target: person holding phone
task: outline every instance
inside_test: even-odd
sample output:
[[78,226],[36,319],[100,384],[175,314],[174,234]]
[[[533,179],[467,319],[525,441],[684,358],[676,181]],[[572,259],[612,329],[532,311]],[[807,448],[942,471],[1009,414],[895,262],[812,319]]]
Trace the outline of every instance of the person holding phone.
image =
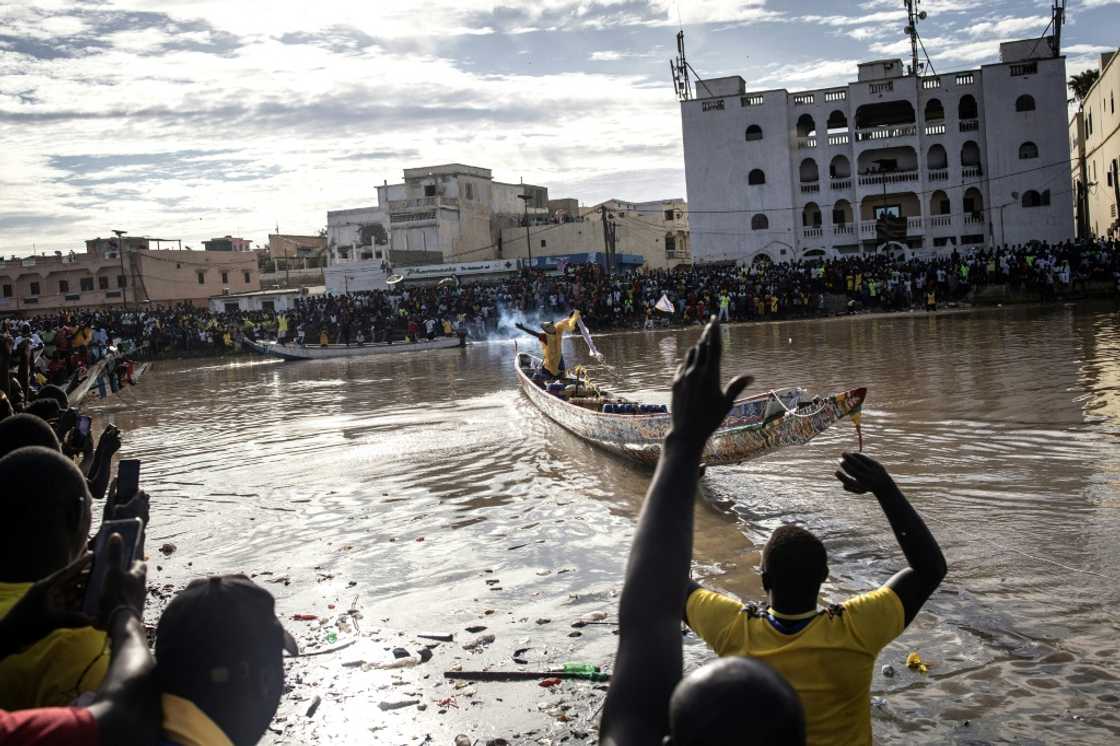
[[[0,516],[0,616],[4,616],[26,595],[36,581],[49,576],[75,561],[85,552],[91,521],[91,498],[85,478],[77,467],[60,453],[40,446],[20,448],[0,459]],[[105,631],[88,626],[55,629],[35,642],[0,661],[0,709],[13,710],[67,704],[83,693],[95,691],[104,678],[109,665]]]
[[111,535],[106,543],[106,582],[96,602],[97,620],[75,610],[88,589],[83,587],[84,573],[93,558],[87,553],[63,569],[35,583],[0,621],[0,660],[57,629],[96,624],[107,631],[112,653],[108,673],[89,707],[47,707],[0,713],[0,742],[10,746],[94,743],[129,745],[154,743],[159,736],[160,710],[154,665],[141,619],[146,592],[146,565],[136,561],[126,570],[124,543],[119,535]]

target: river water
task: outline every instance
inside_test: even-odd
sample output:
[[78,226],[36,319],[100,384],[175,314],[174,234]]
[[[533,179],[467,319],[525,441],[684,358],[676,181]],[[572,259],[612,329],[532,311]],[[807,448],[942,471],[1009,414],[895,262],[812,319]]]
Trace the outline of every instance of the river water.
[[[169,587],[206,572],[250,571],[274,593],[287,625],[305,641],[324,630],[289,618],[298,611],[327,615],[360,606],[363,632],[454,630],[482,619],[498,639],[481,655],[454,649],[463,666],[513,668],[512,651],[542,666],[572,659],[609,664],[615,642],[610,625],[592,625],[573,638],[569,622],[594,610],[614,614],[633,525],[650,475],[608,456],[534,415],[516,389],[509,342],[453,350],[356,360],[288,363],[261,360],[160,362],[139,386],[99,407],[127,433],[123,456],[144,459],[143,482],[152,494],[152,583]],[[751,372],[759,389],[799,384],[819,393],[865,385],[870,389],[863,422],[866,451],[887,465],[940,541],[950,566],[948,578],[917,620],[881,657],[898,675],[875,679],[873,715],[878,743],[1114,743],[1120,736],[1120,622],[1120,318],[1110,309],[1059,307],[750,325],[725,328],[725,374]],[[835,601],[885,582],[905,562],[873,497],[845,494],[831,476],[841,450],[856,448],[853,427],[845,420],[813,442],[750,464],[711,470],[703,482],[695,545],[696,575],[744,598],[761,598],[757,552],[773,527],[796,521],[820,535],[829,550],[831,575],[823,596]],[[450,743],[456,731],[520,741],[589,729],[603,693],[576,682],[565,696],[527,684],[477,686],[441,709],[427,701],[452,654],[446,646],[423,676],[408,680],[374,679],[340,665],[347,652],[321,656],[289,676],[295,685],[270,738],[276,742],[420,742]],[[596,341],[621,376],[601,375],[621,391],[667,404],[670,373],[699,333],[693,330],[605,335]],[[383,712],[375,704],[403,691],[432,706]],[[924,677],[904,668],[908,652],[917,650],[932,667]],[[690,666],[709,654],[691,635],[685,645]],[[548,708],[576,696],[569,723]],[[325,699],[314,719],[304,714],[314,693]],[[169,558],[154,552],[165,541],[179,547]],[[570,341],[569,365],[586,353]]]

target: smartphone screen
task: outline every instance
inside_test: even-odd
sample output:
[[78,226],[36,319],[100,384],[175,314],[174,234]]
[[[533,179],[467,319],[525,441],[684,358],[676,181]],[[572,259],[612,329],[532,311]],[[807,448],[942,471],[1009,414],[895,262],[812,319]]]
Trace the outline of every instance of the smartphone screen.
[[123,541],[123,556],[124,568],[130,567],[135,558],[143,531],[143,522],[137,518],[118,521],[108,521],[102,524],[94,542],[94,557],[90,577],[83,600],[82,612],[88,616],[96,618],[101,597],[109,569],[108,556],[108,539],[114,533],[120,534]]
[[129,502],[139,489],[140,460],[134,459],[120,460],[118,467],[117,486],[117,503]]
[[81,436],[85,436],[89,435],[91,428],[91,416],[83,416],[78,417],[77,428]]

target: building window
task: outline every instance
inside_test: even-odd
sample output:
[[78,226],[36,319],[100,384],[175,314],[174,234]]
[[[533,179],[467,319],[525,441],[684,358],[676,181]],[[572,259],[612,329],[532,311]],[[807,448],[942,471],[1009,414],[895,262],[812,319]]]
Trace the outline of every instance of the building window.
[[3,284],[3,297],[7,298],[12,297],[13,293],[13,286],[10,284]]
[[970,120],[978,118],[978,106],[975,98],[971,94],[966,94],[959,99],[958,110],[958,118],[961,120]]
[[540,246],[541,248],[545,248],[546,246],[546,241],[545,239],[541,239],[540,242]]
[[105,276],[99,276],[98,279],[99,290],[107,290],[109,287],[109,278]]
[[674,220],[674,216],[675,214],[674,210],[670,209],[664,212],[666,222]]
[[754,169],[749,172],[748,179],[748,185],[758,185],[765,184],[766,180],[764,172],[760,169]]
[[199,285],[205,284],[205,271],[196,271],[197,279]]
[[85,277],[80,279],[80,290],[84,292],[92,291],[94,287],[93,277]]
[[1024,112],[1036,110],[1036,106],[1035,99],[1029,95],[1025,94],[1018,97],[1016,101],[1015,108],[1016,112]]
[[127,277],[124,275],[117,275],[117,288],[127,288]]
[[474,200],[473,188],[472,184],[468,182],[465,186],[465,192],[467,200]]
[[248,285],[251,281],[251,275],[250,271],[245,271],[243,272],[244,282]]
[[1041,198],[1041,206],[1049,206],[1051,203],[1051,194],[1049,189],[1042,191]]
[[763,133],[762,128],[758,125],[752,124],[746,129],[745,136],[746,141],[757,141],[763,139]]
[[1042,200],[1040,194],[1034,190],[1028,190],[1022,194],[1022,207],[1029,208],[1040,207],[1042,204]]
[[59,284],[59,293],[64,294],[69,292],[69,282],[66,280],[60,280],[58,284]]
[[221,281],[223,285],[228,284],[229,282],[228,276],[228,272],[226,271],[222,271],[221,274]]
[[765,214],[757,214],[752,217],[751,224],[752,230],[767,230],[769,225],[768,218]]
[[1021,144],[1019,148],[1019,159],[1023,160],[1028,159],[1035,159],[1039,157],[1039,152],[1036,144],[1028,141]]
[[39,282],[30,282],[30,295],[34,296],[38,296],[40,293],[40,286]]
[[424,194],[428,197],[432,197],[436,195],[436,186],[433,184],[429,185],[424,185]]

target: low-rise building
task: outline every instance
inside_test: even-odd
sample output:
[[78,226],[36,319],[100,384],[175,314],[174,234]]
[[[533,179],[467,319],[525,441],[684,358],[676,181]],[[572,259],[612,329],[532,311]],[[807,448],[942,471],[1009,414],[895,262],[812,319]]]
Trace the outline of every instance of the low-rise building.
[[34,314],[68,309],[111,306],[132,307],[186,302],[204,306],[210,297],[226,291],[250,291],[260,289],[260,276],[255,256],[249,252],[162,250],[149,249],[144,239],[127,238],[122,247],[113,239],[88,240],[85,254],[75,253],[31,256],[0,262],[0,313]]
[[221,251],[244,252],[251,251],[251,241],[247,239],[227,235],[223,237],[213,238],[209,240],[203,241],[204,250],[211,251]]
[[253,312],[258,311],[281,312],[291,311],[294,307],[297,299],[324,294],[325,286],[312,286],[310,287],[275,289],[223,294],[214,296],[209,299],[209,309],[215,313]]
[[1074,205],[1077,218],[1079,237],[1103,237],[1113,239],[1120,239],[1120,123],[1116,100],[1120,95],[1120,52],[1110,52],[1100,55],[1100,76],[1082,100],[1069,126],[1069,136],[1073,155],[1071,173]]
[[327,237],[320,235],[310,235],[280,234],[268,234],[268,253],[273,260],[280,259],[308,259],[325,256],[327,247]]
[[502,257],[522,259],[532,255],[535,267],[541,257],[569,257],[568,261],[575,262],[578,255],[598,254],[615,257],[613,264],[621,270],[643,267],[647,269],[666,269],[691,262],[689,225],[687,203],[680,198],[643,202],[630,202],[613,199],[594,206],[579,209],[578,218],[572,219],[557,212],[550,221],[528,226],[531,252],[526,249],[526,232],[524,227],[511,227],[502,231]]

